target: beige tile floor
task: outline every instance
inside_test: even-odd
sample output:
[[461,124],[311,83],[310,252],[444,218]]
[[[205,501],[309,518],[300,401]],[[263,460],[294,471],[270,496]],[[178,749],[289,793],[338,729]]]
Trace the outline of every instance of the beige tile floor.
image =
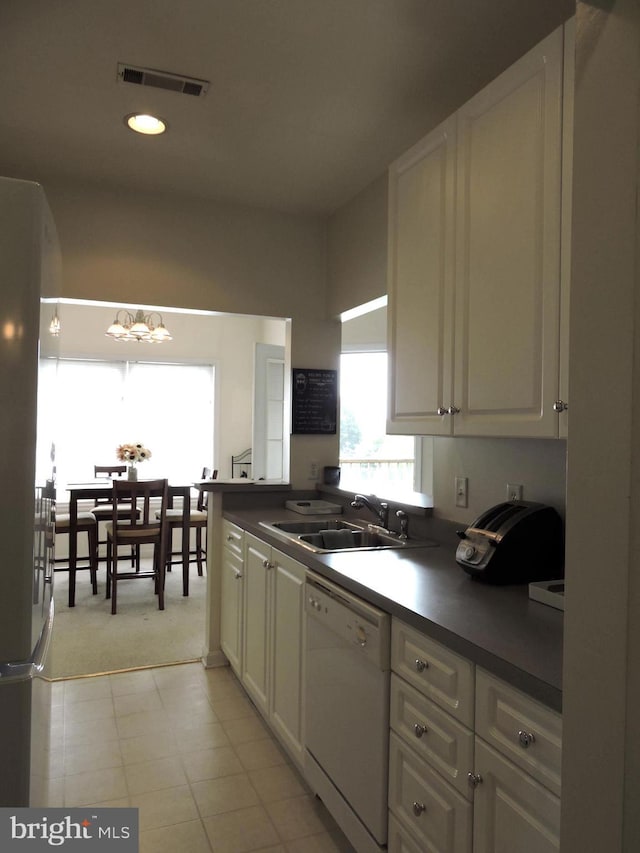
[[320,801],[315,798],[272,736],[229,668],[206,670],[198,663],[54,682],[51,806],[130,806],[139,808],[140,853],[250,853],[352,853],[352,849]]

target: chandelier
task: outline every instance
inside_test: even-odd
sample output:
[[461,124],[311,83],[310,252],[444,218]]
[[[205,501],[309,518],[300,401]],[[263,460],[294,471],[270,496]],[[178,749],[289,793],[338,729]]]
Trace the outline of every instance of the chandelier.
[[[152,343],[160,343],[172,340],[172,336],[164,324],[162,316],[156,312],[146,314],[141,310],[136,311],[135,316],[125,309],[121,309],[117,313],[113,323],[107,330],[105,334],[117,341],[132,341]],[[154,317],[160,318],[158,322],[154,321]]]

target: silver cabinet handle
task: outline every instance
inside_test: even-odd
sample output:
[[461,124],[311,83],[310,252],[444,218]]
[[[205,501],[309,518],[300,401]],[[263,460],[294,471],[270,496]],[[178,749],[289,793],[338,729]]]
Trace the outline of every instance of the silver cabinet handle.
[[415,816],[418,817],[422,815],[422,813],[426,811],[426,807],[424,803],[420,803],[414,800],[413,804],[412,809]]
[[518,740],[521,747],[525,749],[528,749],[530,745],[535,742],[535,734],[521,730],[518,733]]
[[459,413],[460,412],[459,408],[452,405],[448,409],[448,414],[450,415],[454,415]]
[[242,578],[242,573],[238,570],[234,570],[234,576],[236,580],[238,580]]
[[234,539],[234,538],[233,534],[228,534],[226,538],[227,538],[227,541],[233,541]]
[[273,568],[274,564],[268,560],[266,559],[264,560],[263,561],[263,567],[268,570],[272,568]]
[[469,785],[473,788],[477,788],[476,787],[483,782],[481,775],[474,773],[470,771],[467,776]]
[[420,659],[416,659],[415,662],[415,667],[417,671],[421,673],[422,672],[426,669],[427,669],[429,665],[428,662]]
[[447,408],[440,406],[437,410],[437,414],[441,416],[443,416],[449,413]]
[[554,402],[553,407],[554,412],[558,413],[562,413],[568,409],[568,404],[562,400],[558,400]]
[[421,738],[428,730],[425,725],[419,723],[415,723],[413,727],[414,733],[417,738]]

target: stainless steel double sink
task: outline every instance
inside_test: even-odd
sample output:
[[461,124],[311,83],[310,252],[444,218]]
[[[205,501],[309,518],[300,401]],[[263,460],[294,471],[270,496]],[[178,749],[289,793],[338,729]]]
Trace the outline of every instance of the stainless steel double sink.
[[262,526],[273,534],[316,553],[329,553],[355,551],[398,549],[417,547],[435,547],[438,543],[432,540],[407,538],[401,539],[398,534],[392,533],[363,520],[346,521],[334,518],[318,521],[291,521],[259,522]]

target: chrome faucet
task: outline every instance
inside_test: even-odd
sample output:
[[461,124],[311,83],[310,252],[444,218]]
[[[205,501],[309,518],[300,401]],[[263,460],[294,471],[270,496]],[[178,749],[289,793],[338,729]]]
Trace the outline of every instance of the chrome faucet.
[[[356,508],[366,507],[376,516],[381,527],[388,530],[389,508],[387,503],[383,501],[379,501],[373,494],[370,499],[357,493],[351,503],[351,507]],[[375,500],[376,506],[370,501]]]

